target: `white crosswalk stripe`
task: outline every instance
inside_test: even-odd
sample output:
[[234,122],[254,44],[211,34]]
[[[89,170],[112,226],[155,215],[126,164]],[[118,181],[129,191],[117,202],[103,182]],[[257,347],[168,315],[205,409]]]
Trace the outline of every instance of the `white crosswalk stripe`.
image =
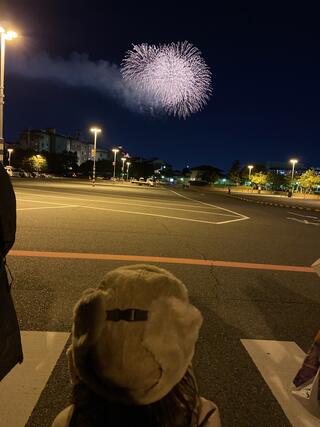
[[[65,346],[70,334],[65,332],[27,331],[21,332],[24,354],[24,363],[15,367],[4,379],[0,384],[0,427],[24,427],[28,420]],[[242,343],[278,402],[293,427],[320,427],[320,419],[311,414],[291,393],[292,381],[303,361],[305,354],[294,342],[265,340],[241,339]]]
[[292,394],[291,391],[293,386],[292,381],[302,364],[306,354],[293,342],[282,341],[262,340],[242,339],[241,341],[247,351],[267,384],[280,405],[293,427],[320,427],[320,419],[311,414]]
[[30,415],[38,400],[40,395],[46,384],[70,334],[62,332],[21,331],[21,335],[24,355],[24,361],[21,365],[17,365],[0,383],[0,427],[24,427],[26,424]]

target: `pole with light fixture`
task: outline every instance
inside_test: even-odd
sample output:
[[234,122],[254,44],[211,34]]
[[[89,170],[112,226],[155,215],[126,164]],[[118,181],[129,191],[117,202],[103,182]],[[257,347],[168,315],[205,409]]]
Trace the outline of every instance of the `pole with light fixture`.
[[90,128],[90,131],[94,133],[94,142],[93,157],[93,167],[92,182],[92,186],[95,186],[96,165],[96,152],[97,138],[97,134],[101,132],[101,130],[100,128],[92,127],[94,128]]
[[4,99],[4,80],[5,58],[5,44],[6,40],[11,40],[17,37],[17,33],[13,31],[7,31],[2,27],[0,25],[0,162],[3,162],[4,141],[3,134],[3,121]]
[[112,150],[114,154],[113,169],[113,180],[115,180],[116,164],[116,160],[117,154],[119,151],[119,149],[115,148],[112,149]]
[[127,161],[126,157],[122,157],[121,159],[122,163],[122,180],[124,180],[124,170],[126,159]]
[[8,153],[8,166],[11,166],[11,155],[13,151],[13,149],[11,148],[9,148],[7,149]]
[[294,159],[290,159],[290,163],[292,164],[291,182],[291,186],[293,187],[293,183],[294,175],[295,166],[298,162],[298,160]]
[[252,165],[248,165],[249,173],[249,182],[251,178],[251,173],[254,166]]
[[126,172],[127,176],[127,180],[129,180],[129,168],[131,164],[131,162],[127,162],[126,164],[127,168],[127,174]]

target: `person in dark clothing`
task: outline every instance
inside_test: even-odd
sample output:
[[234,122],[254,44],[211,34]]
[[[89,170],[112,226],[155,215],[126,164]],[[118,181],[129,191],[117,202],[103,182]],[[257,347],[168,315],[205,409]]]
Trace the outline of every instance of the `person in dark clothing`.
[[14,191],[9,176],[0,162],[0,346],[0,381],[4,378],[13,367],[18,363],[22,363],[23,359],[20,332],[16,314],[13,303],[10,291],[11,286],[8,279],[6,267],[6,256],[13,245],[15,240],[16,224],[16,201]]

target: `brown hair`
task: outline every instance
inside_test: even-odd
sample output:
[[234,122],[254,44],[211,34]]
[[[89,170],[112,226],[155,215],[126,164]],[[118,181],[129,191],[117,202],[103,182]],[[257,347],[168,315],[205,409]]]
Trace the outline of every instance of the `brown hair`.
[[74,405],[74,411],[70,423],[70,427],[127,427],[131,425],[145,427],[190,427],[196,425],[199,413],[199,405],[200,399],[195,379],[192,371],[190,368],[179,383],[165,396],[160,400],[151,404],[145,405],[137,405],[133,402],[126,404],[107,400],[101,397],[89,389],[85,384],[80,383],[73,386],[72,401]]

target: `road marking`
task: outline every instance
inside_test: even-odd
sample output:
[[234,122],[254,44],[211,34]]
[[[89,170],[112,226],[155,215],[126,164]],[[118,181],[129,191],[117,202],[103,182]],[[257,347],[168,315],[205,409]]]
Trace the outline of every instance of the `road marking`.
[[[51,193],[57,194],[61,193],[57,192],[39,189],[38,190],[46,194],[30,193],[31,189],[24,189],[28,191],[28,195],[39,197],[47,197],[61,199],[68,199],[94,202],[103,203],[109,203],[111,199],[116,204],[144,206],[140,203],[119,202],[121,199],[128,200],[128,198],[118,197],[108,197],[110,196],[103,193],[96,194],[98,196],[103,196],[102,200],[98,198],[92,199],[85,197],[73,197],[80,194],[76,193],[68,193],[71,197],[65,196],[55,196]],[[176,203],[162,202],[156,199],[152,199],[153,202],[154,200],[157,204],[170,205],[176,206]],[[130,198],[130,200],[137,201],[143,201],[141,197],[139,198]],[[190,202],[189,204],[183,203],[179,203],[179,206],[185,206],[190,207]],[[22,194],[23,195],[26,193],[22,192],[20,193],[21,190],[15,191],[16,195]],[[199,201],[193,200],[193,204]]]
[[286,217],[286,219],[296,221],[296,222],[308,225],[320,226],[320,222],[315,222],[317,223],[311,222],[310,222],[307,220],[297,219],[299,218]]
[[318,217],[307,215],[300,214],[295,212],[286,212],[291,215],[295,215],[301,217],[315,219],[320,221],[320,219]]
[[66,206],[66,204],[64,203],[50,202],[46,200],[46,201],[30,199],[18,199],[18,202],[25,201],[25,202],[38,203],[44,203],[52,205],[59,205]]
[[302,364],[305,354],[294,342],[280,341],[243,339],[241,341],[247,351],[267,384],[289,420],[294,427],[311,427],[320,426],[320,420],[314,416],[292,395],[291,391],[293,387],[292,381]]
[[225,208],[215,205],[196,200],[181,194],[173,190],[170,190],[170,191],[179,196],[188,200],[190,200],[194,202],[197,202],[204,205],[213,207],[226,211],[230,212],[238,216],[242,217],[242,219],[250,219],[249,217],[239,213],[226,208]]
[[163,257],[153,256],[125,255],[94,253],[59,252],[39,251],[15,250],[11,250],[8,255],[10,256],[23,257],[38,257],[53,258],[76,259],[115,261],[150,262],[176,264],[183,264],[216,267],[233,268],[254,269],[259,270],[282,271],[309,273],[316,273],[312,267],[300,266],[278,265],[269,264],[251,263],[225,261],[182,258]]
[[220,222],[202,220],[198,219],[188,218],[158,214],[142,212],[125,210],[115,209],[110,208],[96,207],[84,205],[78,205],[78,207],[94,210],[98,210],[105,211],[115,212],[127,214],[139,215],[146,216],[157,217],[176,220],[201,223],[215,225],[219,225],[244,219],[244,218],[228,220],[226,221],[218,221]]
[[[174,208],[165,206],[165,207],[158,206],[154,205],[150,205],[140,204],[131,203],[115,202],[115,204],[127,205],[134,206],[153,208],[157,207],[159,209],[175,210],[179,211],[190,212],[194,213],[205,214],[221,216],[235,217],[235,215],[227,214],[223,214],[218,212],[210,211],[194,210],[190,209]],[[89,206],[83,205],[66,205],[61,203],[36,200],[24,199],[19,199],[19,201],[24,201],[38,203],[45,203],[64,206],[77,207],[87,207]],[[77,200],[82,200],[83,202],[83,199],[79,199]],[[108,201],[102,201],[106,203]],[[23,210],[23,208],[19,208],[21,209],[19,210]],[[30,209],[28,208],[24,208],[25,209]],[[77,198],[73,198],[73,200],[75,199]],[[89,208],[93,208],[95,207],[91,207]],[[88,199],[85,200],[88,201]],[[100,209],[102,208],[97,208]]]
[[57,332],[22,331],[21,334],[24,356],[24,360],[22,364],[15,367],[0,383],[0,412],[1,414],[0,425],[4,427],[24,427],[43,390],[64,347],[69,336],[69,333]]
[[76,205],[61,205],[59,206],[55,206],[39,207],[35,207],[21,208],[17,208],[17,211],[36,210],[51,209],[67,208],[74,207],[79,207]]

